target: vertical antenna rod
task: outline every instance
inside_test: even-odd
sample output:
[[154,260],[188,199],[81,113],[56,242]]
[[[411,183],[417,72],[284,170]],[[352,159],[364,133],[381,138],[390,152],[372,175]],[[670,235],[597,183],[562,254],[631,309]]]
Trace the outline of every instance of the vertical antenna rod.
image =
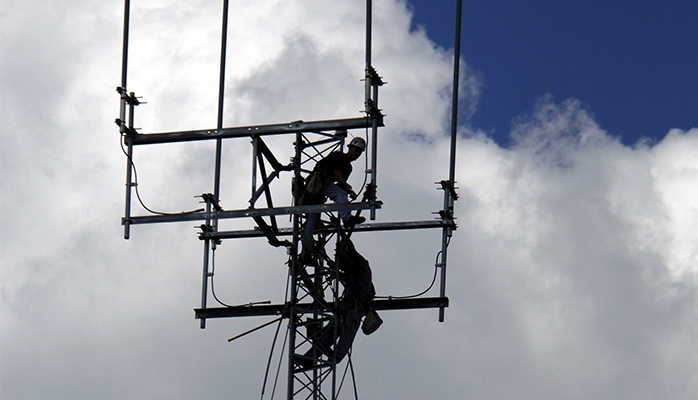
[[[122,50],[122,65],[120,103],[120,133],[122,139],[127,131],[126,126],[126,121],[127,87],[127,74],[128,48],[130,17],[130,0],[125,0],[124,13],[123,43]],[[132,139],[130,135],[126,135],[127,154],[126,189],[125,200],[124,239],[129,239],[130,235],[130,222],[132,179],[132,161],[133,153]]]
[[[458,117],[459,77],[461,34],[462,6],[462,0],[457,0],[456,11],[456,27],[454,49],[454,56],[452,100],[451,143],[450,141],[450,158],[448,187],[444,188],[444,210],[448,218],[453,218],[455,194],[455,172]],[[452,234],[452,228],[448,227],[443,229],[442,244],[440,297],[445,297],[446,283],[447,248]],[[444,318],[445,308],[440,306],[439,313],[439,322],[443,322]]]
[[[377,117],[373,112],[378,112],[377,107],[377,86],[374,87],[373,76],[373,70],[371,57],[372,49],[372,0],[367,0],[366,5],[366,49],[365,94],[365,101],[367,117],[371,119],[372,124],[372,129],[370,145],[371,149],[371,181],[372,195],[370,200],[373,205],[370,210],[370,219],[375,221],[376,215],[375,203],[377,188],[377,138],[378,122]],[[372,98],[372,88],[374,93]]]
[[126,89],[127,81],[127,71],[128,49],[129,32],[130,16],[130,0],[125,0],[124,22],[123,37],[122,60],[121,88]]
[[[229,0],[224,0],[223,5],[220,64],[219,81],[218,113],[217,118],[217,129],[221,131],[223,122],[225,75],[227,44],[228,8]],[[222,139],[217,137],[216,142],[214,181],[213,205],[217,208],[219,202],[221,163],[222,143]],[[209,245],[216,247],[216,243],[206,239],[204,242],[204,251],[203,274],[202,288],[201,307],[206,309],[207,291],[207,286],[209,274]],[[206,227],[211,221],[213,230],[217,232],[217,217],[210,220],[207,216],[206,221]],[[211,205],[211,198],[205,198],[206,202],[206,211],[208,216]],[[205,329],[205,319],[202,318],[200,328]]]
[[462,4],[462,0],[457,0],[456,21],[456,27],[454,51],[453,88],[452,111],[451,132],[450,155],[449,179],[452,184],[455,184],[456,147],[457,141],[458,106],[459,90],[459,76],[461,37]]
[[[227,42],[228,18],[229,0],[224,0],[223,5],[222,31],[221,36],[221,49],[220,62],[219,85],[218,110],[217,123],[217,129],[220,130],[223,128],[224,97],[225,91],[225,76],[226,64]],[[222,139],[217,137],[216,143],[215,166],[214,189],[214,199],[216,203],[219,201],[220,183]],[[213,225],[217,225],[216,220]]]
[[[371,54],[372,32],[371,28],[372,22],[371,24],[372,18],[372,0],[367,0],[366,11],[366,68],[370,67],[372,62],[371,58]],[[368,91],[369,85],[367,85],[366,99],[369,99],[370,94]]]

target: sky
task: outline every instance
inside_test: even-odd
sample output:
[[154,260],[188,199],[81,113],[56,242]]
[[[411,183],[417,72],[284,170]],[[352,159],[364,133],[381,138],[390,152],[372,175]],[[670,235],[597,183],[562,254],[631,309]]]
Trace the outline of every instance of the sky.
[[[697,38],[687,29],[695,11],[680,1],[655,11],[651,2],[637,6],[649,14],[626,15],[617,9],[594,9],[581,3],[564,13],[552,2],[528,2],[529,6],[490,2],[488,7],[466,2],[457,165],[458,200],[455,206],[458,227],[449,245],[446,321],[439,324],[436,310],[382,311],[383,326],[371,336],[357,335],[352,356],[359,397],[391,399],[695,399],[698,391],[698,139],[691,59]],[[0,224],[0,397],[10,399],[113,399],[270,398],[271,387],[261,396],[265,367],[274,336],[273,326],[228,344],[227,338],[268,320],[264,318],[210,320],[203,331],[193,314],[200,302],[202,249],[194,223],[133,226],[130,240],[123,240],[125,161],[114,119],[118,117],[123,3],[111,0],[51,1],[5,1],[0,4]],[[306,1],[232,2],[226,92],[225,126],[236,126],[358,116],[363,106],[364,12],[363,1],[324,2]],[[431,220],[443,204],[435,183],[447,177],[453,50],[437,30],[441,11],[394,0],[374,1],[373,65],[387,82],[378,97],[386,119],[379,138],[378,196],[384,203],[377,221]],[[148,102],[137,109],[136,125],[144,132],[213,128],[216,122],[221,5],[216,2],[156,0],[133,3],[128,88]],[[196,196],[212,190],[213,144],[204,142],[137,147],[138,191],[150,209],[175,212],[201,207]],[[357,248],[371,262],[377,294],[398,296],[420,292],[429,285],[442,239],[437,231],[365,233],[355,238]],[[283,301],[287,255],[259,238],[225,242],[216,250],[215,290],[224,302]],[[250,143],[244,139],[224,142],[221,205],[227,209],[245,208],[249,195]],[[660,59],[639,69],[649,37],[664,38],[673,35]],[[579,26],[596,35],[591,42],[555,33],[562,27]],[[549,38],[538,52],[512,24],[519,16],[531,38]],[[268,145],[284,157],[292,155],[292,139],[271,138]],[[621,37],[602,31],[611,20],[634,34]],[[287,178],[273,186],[281,202],[290,196]],[[226,221],[226,227],[252,229],[253,221]],[[357,165],[349,183],[360,186],[364,171]],[[339,398],[354,398],[352,390],[344,389]]]
[[[682,0],[668,2],[623,0],[607,2],[537,0],[521,2],[507,0],[481,1],[463,1],[462,54],[471,66],[483,76],[484,88],[478,109],[472,120],[473,125],[489,132],[502,145],[510,144],[509,132],[512,126],[512,118],[529,111],[531,103],[548,94],[560,101],[572,97],[581,101],[599,124],[627,145],[633,145],[639,140],[661,140],[670,128],[689,129],[694,126],[698,108],[694,95],[698,90],[698,79],[693,71],[698,59],[696,48],[695,20],[698,16],[698,6],[694,1]],[[438,1],[418,0],[412,2],[415,25],[424,27],[431,39],[442,46],[452,48],[454,41],[455,1]]]

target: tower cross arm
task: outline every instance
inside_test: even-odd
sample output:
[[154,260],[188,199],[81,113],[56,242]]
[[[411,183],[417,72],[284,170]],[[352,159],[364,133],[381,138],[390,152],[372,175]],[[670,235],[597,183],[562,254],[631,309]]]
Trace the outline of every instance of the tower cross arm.
[[[288,123],[236,127],[217,129],[209,129],[142,134],[136,133],[132,135],[133,145],[139,145],[181,142],[244,137],[295,133],[345,130],[352,129],[364,129],[372,125],[372,121],[367,117],[313,121],[296,121]],[[382,117],[378,126],[383,126]]]

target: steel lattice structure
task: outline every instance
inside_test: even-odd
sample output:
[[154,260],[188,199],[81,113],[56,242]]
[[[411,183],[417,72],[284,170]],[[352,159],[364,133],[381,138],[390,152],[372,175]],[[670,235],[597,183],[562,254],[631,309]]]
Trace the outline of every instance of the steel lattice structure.
[[[339,274],[341,267],[336,247],[340,244],[339,238],[371,231],[442,229],[441,257],[437,265],[440,269],[440,291],[438,297],[372,300],[371,306],[377,310],[424,308],[439,308],[439,321],[444,321],[444,310],[448,305],[446,294],[446,267],[448,242],[456,226],[454,219],[453,206],[457,196],[455,185],[455,169],[460,47],[461,0],[456,3],[456,30],[450,163],[449,178],[440,182],[444,195],[443,207],[439,212],[439,219],[424,221],[376,222],[376,213],[383,205],[377,197],[377,145],[379,128],[384,126],[384,117],[378,106],[378,92],[384,82],[371,64],[372,0],[366,1],[366,49],[364,115],[351,118],[236,127],[223,127],[226,45],[229,5],[227,0],[223,0],[220,72],[217,127],[205,130],[146,133],[138,133],[133,125],[135,109],[141,103],[135,93],[127,91],[127,70],[130,10],[130,0],[125,0],[125,6],[121,86],[117,90],[120,95],[120,117],[116,120],[127,152],[125,210],[123,220],[124,238],[129,239],[132,225],[170,222],[201,221],[199,237],[204,246],[201,305],[194,313],[203,330],[208,319],[253,316],[274,316],[288,321],[288,366],[287,399],[333,399],[337,398],[336,361],[322,353],[316,344],[318,332],[338,318],[336,310],[340,299]],[[205,205],[203,209],[187,213],[160,215],[133,215],[131,208],[133,187],[133,151],[139,145],[216,140],[213,192],[200,194]],[[235,307],[207,307],[211,274],[211,253],[222,241],[250,237],[266,238],[271,246],[287,248],[290,291],[284,304],[264,304]],[[348,132],[362,130],[370,133],[369,183],[362,201],[342,204],[297,205],[301,184],[310,172],[310,162],[317,161],[334,149],[342,149]],[[224,140],[238,140],[242,138],[252,143],[252,194],[246,209],[225,210],[219,205],[221,173],[221,147]],[[322,213],[321,228],[315,232],[322,249],[310,263],[301,259],[299,249],[304,224],[309,213]],[[270,135],[287,136],[291,139],[295,154],[289,164],[282,164],[264,140]],[[292,174],[293,204],[275,205],[271,184],[283,174]],[[346,230],[332,216],[341,210],[351,210],[356,216],[366,209],[372,221]],[[253,219],[254,229],[226,231],[219,230],[219,221],[232,218]],[[278,227],[277,216],[292,216],[291,227]],[[310,361],[298,362],[301,354],[310,354]]]

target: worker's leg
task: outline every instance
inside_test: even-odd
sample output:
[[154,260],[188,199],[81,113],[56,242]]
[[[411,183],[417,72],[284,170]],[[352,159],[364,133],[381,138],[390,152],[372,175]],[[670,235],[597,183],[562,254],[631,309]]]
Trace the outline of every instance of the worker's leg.
[[372,273],[368,261],[358,253],[355,253],[354,264],[351,275],[349,279],[350,283],[347,287],[345,292],[346,296],[356,298],[363,304],[367,304],[375,297],[375,290],[372,283]]
[[[325,195],[329,197],[333,201],[338,204],[345,204],[349,201],[347,192],[334,183],[323,183],[323,188]],[[343,220],[341,221],[345,221],[351,216],[351,211],[348,210],[344,211],[339,211],[339,217]]]
[[312,252],[314,247],[314,243],[313,234],[318,222],[320,218],[320,213],[310,213],[307,217],[305,227],[303,233],[302,242],[303,248],[307,254],[308,253]]
[[354,299],[346,299],[343,306],[340,303],[340,309],[347,306],[348,310],[341,310],[342,318],[339,327],[339,339],[334,349],[334,353],[337,364],[345,357],[352,345],[361,323],[361,311],[358,302]]

